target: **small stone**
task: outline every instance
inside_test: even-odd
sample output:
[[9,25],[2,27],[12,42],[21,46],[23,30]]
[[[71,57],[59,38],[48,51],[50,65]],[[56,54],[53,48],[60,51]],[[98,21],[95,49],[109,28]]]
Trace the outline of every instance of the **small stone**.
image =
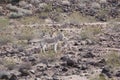
[[76,65],[76,61],[72,59],[69,59],[66,61],[68,66],[74,67]]
[[17,76],[14,74],[13,73],[9,80],[18,80]]
[[88,43],[85,41],[81,41],[81,45],[86,45]]
[[0,79],[6,79],[6,80],[10,77],[10,73],[6,71],[0,71]]
[[35,78],[35,80],[42,80],[39,78]]
[[92,58],[96,56],[94,55],[90,52],[87,53],[82,57],[87,58]]
[[29,71],[28,70],[24,68],[20,68],[19,71],[20,73],[21,71],[21,76],[28,76],[29,75]]
[[68,69],[64,67],[62,70],[63,72],[67,72],[68,70]]
[[34,70],[30,70],[31,73],[34,74],[35,74],[35,71]]
[[120,77],[120,71],[117,71],[115,75],[115,76]]

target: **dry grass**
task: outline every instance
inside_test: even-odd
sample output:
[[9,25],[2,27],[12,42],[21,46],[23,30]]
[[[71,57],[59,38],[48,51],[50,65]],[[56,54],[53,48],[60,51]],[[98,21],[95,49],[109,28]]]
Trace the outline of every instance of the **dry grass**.
[[89,16],[83,16],[78,12],[73,12],[69,17],[68,19],[73,22],[79,23],[84,22],[96,22],[94,18]]
[[3,45],[8,43],[12,43],[14,38],[13,37],[11,34],[8,34],[4,32],[0,34],[0,45]]
[[17,64],[17,63],[21,63],[22,61],[20,59],[12,57],[6,57],[1,60],[1,61],[3,65],[9,69],[13,69]]
[[97,40],[96,34],[97,35],[99,35],[97,34],[102,33],[102,29],[99,27],[84,27],[80,33],[80,35],[82,39],[86,39]]
[[20,29],[16,36],[17,39],[20,40],[28,40],[33,39],[34,35],[34,29],[27,26],[25,26],[25,27]]
[[45,22],[41,19],[40,19],[38,15],[36,16],[27,17],[21,18],[19,21],[23,24],[27,24],[25,25],[30,24],[38,23],[42,23]]
[[109,51],[109,54],[105,56],[105,57],[107,64],[108,65],[112,67],[113,68],[115,68],[120,67],[120,56],[117,51]]
[[100,74],[100,75],[93,77],[95,78],[89,79],[92,80],[107,80],[103,74]]
[[9,20],[6,18],[0,17],[0,30],[2,30],[6,28],[9,23]]

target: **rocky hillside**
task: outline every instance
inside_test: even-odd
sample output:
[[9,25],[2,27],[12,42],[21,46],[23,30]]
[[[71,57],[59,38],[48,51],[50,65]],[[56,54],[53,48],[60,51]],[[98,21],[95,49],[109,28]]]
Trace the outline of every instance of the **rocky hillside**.
[[120,21],[120,0],[0,0],[0,80],[120,80]]
[[[2,0],[0,5],[0,13],[1,17],[3,15],[13,19],[14,18],[19,18],[27,16],[36,16],[40,18],[40,19],[44,19],[49,18],[55,22],[58,22],[65,21],[65,20],[67,17],[72,18],[72,19],[69,19],[69,22],[77,22],[77,19],[73,20],[74,17],[75,18],[79,18],[80,16],[80,19],[84,18],[84,17],[93,21],[109,21],[114,19],[115,20],[119,21],[120,15],[120,1],[118,0]],[[78,13],[73,16],[71,15],[75,13],[76,12]]]

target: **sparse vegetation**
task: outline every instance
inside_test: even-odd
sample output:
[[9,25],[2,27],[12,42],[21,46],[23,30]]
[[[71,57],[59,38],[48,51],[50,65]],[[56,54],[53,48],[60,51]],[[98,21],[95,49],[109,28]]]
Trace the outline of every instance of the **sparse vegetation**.
[[93,80],[113,80],[120,77],[120,53],[120,42],[120,24],[115,21],[120,21],[120,4],[119,0],[0,0],[0,80],[4,77],[11,78],[3,80],[16,80],[20,79],[37,80],[41,79],[43,80],[56,79],[67,80],[71,79],[76,80],[88,80],[86,79]]
[[9,24],[9,20],[6,18],[1,18],[0,16],[0,30],[1,30],[5,29],[8,25]]
[[13,36],[12,36],[8,34],[3,33],[3,35],[1,32],[0,37],[0,45],[3,45],[8,43],[13,42]]
[[82,39],[88,39],[95,40],[96,39],[96,35],[102,32],[101,28],[96,26],[94,27],[87,27],[83,28],[80,34],[80,35]]
[[119,52],[114,51],[110,51],[108,55],[106,57],[107,65],[112,66],[110,67],[115,68],[120,67],[120,57],[118,53]]
[[18,40],[29,40],[33,39],[35,31],[34,33],[34,29],[31,28],[26,26],[27,27],[21,28],[20,33],[19,32],[17,36],[16,36]]
[[9,57],[5,57],[5,58],[1,60],[2,64],[9,69],[13,69],[15,66],[16,65],[18,64],[16,63],[21,63],[21,60],[17,59],[19,58]]
[[97,76],[93,76],[95,77],[89,80],[107,80],[103,74],[101,74]]

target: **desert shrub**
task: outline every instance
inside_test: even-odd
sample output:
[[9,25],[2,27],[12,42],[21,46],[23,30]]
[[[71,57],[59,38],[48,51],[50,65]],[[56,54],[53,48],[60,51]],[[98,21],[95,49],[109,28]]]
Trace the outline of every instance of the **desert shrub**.
[[52,4],[47,4],[49,5],[45,6],[43,11],[46,12],[50,12],[52,9]]
[[109,27],[110,27],[112,32],[120,32],[120,24],[119,24],[115,22],[110,21],[112,22],[109,23]]
[[103,14],[100,14],[95,17],[97,21],[104,21],[102,22],[107,21],[107,16]]
[[0,45],[3,45],[8,43],[13,42],[13,36],[9,35],[10,34],[1,33],[0,36]]
[[120,32],[120,24],[114,24],[113,30],[116,32]]
[[119,56],[117,51],[110,51],[108,55],[106,55],[106,59],[107,65],[111,66],[113,68],[120,67],[120,56]]
[[107,80],[103,74],[100,74],[100,75],[93,77],[95,78],[89,79],[92,80]]
[[16,65],[18,64],[16,63],[21,63],[21,60],[17,58],[11,57],[6,57],[2,59],[1,62],[3,65],[9,69],[13,69],[15,66]]
[[47,12],[42,12],[39,14],[40,18],[45,19],[49,16],[49,13]]
[[33,39],[34,35],[34,29],[26,26],[25,27],[20,30],[20,31],[16,36],[17,39],[22,40],[29,40]]
[[80,34],[81,38],[84,39],[92,39],[90,40],[95,39],[96,39],[95,36],[96,35],[102,32],[101,28],[99,27],[87,27],[83,28],[83,29]]
[[2,30],[6,28],[9,23],[9,20],[5,18],[0,18],[0,30]]
[[112,17],[114,18],[118,17],[119,13],[119,12],[115,7],[114,9],[110,9],[108,14]]

